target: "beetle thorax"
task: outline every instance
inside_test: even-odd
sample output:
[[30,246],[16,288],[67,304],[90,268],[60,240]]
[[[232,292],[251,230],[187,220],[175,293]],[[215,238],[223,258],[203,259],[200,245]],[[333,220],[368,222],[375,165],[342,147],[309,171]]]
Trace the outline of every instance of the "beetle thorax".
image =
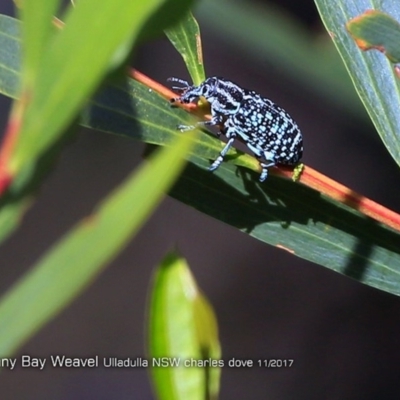
[[224,115],[234,114],[239,110],[243,97],[243,90],[238,86],[232,82],[219,78],[213,77],[207,79],[202,85],[202,94],[211,105],[214,112]]

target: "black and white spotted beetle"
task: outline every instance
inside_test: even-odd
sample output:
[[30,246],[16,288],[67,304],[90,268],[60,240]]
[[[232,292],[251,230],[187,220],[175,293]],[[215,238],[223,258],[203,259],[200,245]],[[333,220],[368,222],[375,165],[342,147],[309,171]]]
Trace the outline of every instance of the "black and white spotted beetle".
[[[199,122],[199,124],[208,126],[217,125],[221,128],[217,135],[222,133],[227,137],[228,141],[218,157],[209,168],[210,172],[216,170],[222,162],[224,157],[236,138],[241,139],[256,156],[259,160],[262,171],[259,179],[262,183],[268,177],[268,168],[277,164],[295,165],[301,159],[303,150],[302,135],[296,123],[285,110],[253,91],[242,88],[232,82],[220,77],[210,77],[198,86],[191,86],[185,81],[178,78],[171,78],[167,80],[181,84],[172,88],[178,92],[181,96],[171,99],[171,102],[192,103],[202,95],[210,103],[212,117],[210,121]],[[182,131],[193,129],[194,127],[180,125],[178,129]]]

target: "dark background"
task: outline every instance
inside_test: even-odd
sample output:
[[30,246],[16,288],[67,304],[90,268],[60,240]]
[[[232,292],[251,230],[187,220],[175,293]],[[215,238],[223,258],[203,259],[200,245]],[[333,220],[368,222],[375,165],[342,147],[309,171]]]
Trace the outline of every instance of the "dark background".
[[[38,357],[47,357],[51,355],[117,357],[144,356],[144,322],[147,290],[153,269],[169,249],[177,248],[186,257],[199,284],[214,306],[218,317],[223,358],[294,358],[292,368],[269,370],[254,367],[250,370],[223,368],[220,399],[243,398],[266,399],[398,399],[400,384],[398,368],[400,327],[400,302],[398,298],[367,287],[324,268],[302,260],[258,241],[167,197],[140,233],[84,294],[24,346],[18,355],[27,354]],[[283,106],[295,117],[305,136],[305,163],[340,182],[399,212],[398,194],[399,170],[367,121],[351,120],[317,97],[288,81],[274,68],[244,59],[234,46],[202,27],[204,54],[208,75],[221,75],[260,92]],[[54,169],[42,186],[37,201],[26,215],[20,229],[0,248],[1,288],[2,293],[25,272],[41,254],[78,220],[90,213],[96,203],[121,181],[140,162],[144,147],[142,143],[115,136],[82,129],[75,141],[66,148]],[[153,399],[146,369],[55,369],[48,366],[42,371],[24,369],[4,370],[0,376],[0,399]],[[161,39],[140,47],[134,66],[157,81],[164,82],[168,76],[188,77],[183,62],[167,40]],[[323,32],[313,1],[279,1],[280,6],[297,17],[316,35]],[[1,125],[5,125],[10,102],[1,96]],[[0,0],[1,13],[12,13],[11,2]]]

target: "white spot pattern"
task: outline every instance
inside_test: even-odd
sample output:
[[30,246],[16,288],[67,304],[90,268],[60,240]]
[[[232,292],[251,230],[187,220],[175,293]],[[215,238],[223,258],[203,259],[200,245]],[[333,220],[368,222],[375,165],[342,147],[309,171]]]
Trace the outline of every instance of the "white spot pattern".
[[[182,87],[172,87],[179,92],[180,96],[171,100],[173,102],[190,103],[202,96],[211,104],[212,120],[201,123],[207,125],[220,125],[223,134],[230,139],[210,168],[211,172],[218,168],[234,139],[237,138],[244,142],[260,161],[262,172],[259,181],[264,181],[268,174],[268,167],[278,164],[294,165],[300,161],[303,151],[303,142],[302,135],[296,123],[286,111],[268,99],[262,97],[255,92],[240,87],[234,83],[223,78],[211,77],[198,86],[190,86],[187,82],[177,78],[170,78],[169,80],[181,84]],[[186,127],[180,127],[182,131]]]

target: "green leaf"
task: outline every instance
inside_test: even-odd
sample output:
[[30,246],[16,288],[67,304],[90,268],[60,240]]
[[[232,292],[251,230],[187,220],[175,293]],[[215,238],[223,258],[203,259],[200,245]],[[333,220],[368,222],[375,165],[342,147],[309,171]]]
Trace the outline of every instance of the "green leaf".
[[40,66],[43,55],[46,51],[51,38],[55,33],[55,29],[52,25],[52,19],[60,5],[60,0],[41,0],[37,1],[23,1],[20,11],[21,18],[23,23],[22,27],[23,57],[24,73],[22,76],[23,81],[20,85],[31,90],[34,85],[34,81],[37,75],[40,71]]
[[141,32],[139,40],[147,40],[156,38],[163,35],[163,32],[173,26],[180,23],[181,20],[187,18],[188,11],[192,6],[195,0],[186,0],[183,2],[178,2],[175,0],[165,0],[164,2],[149,19],[145,24]]
[[[278,70],[286,76],[288,85],[294,83],[308,92],[312,91],[343,112],[361,118],[365,118],[365,112],[352,86],[345,68],[335,49],[328,40],[318,39],[295,19],[269,2],[249,2],[245,0],[202,0],[196,8],[194,13],[200,24],[219,37],[228,49],[240,54],[244,63],[253,62],[260,66],[260,74],[268,75],[271,69]],[[220,74],[229,78],[229,71]]]
[[[196,146],[191,153],[191,161],[171,195],[203,212],[229,224],[264,242],[286,249],[298,256],[327,267],[369,285],[394,294],[400,294],[400,272],[395,266],[400,264],[400,234],[389,229],[349,208],[297,183],[270,176],[263,185],[258,182],[258,174],[236,167],[235,163],[255,170],[259,163],[252,157],[232,150],[218,170],[212,174],[207,171],[210,161],[216,158],[224,144],[211,135],[203,133],[197,139]],[[170,142],[175,137],[182,134],[175,129],[181,123],[187,124],[188,114],[179,109],[171,108],[168,101],[137,82],[127,81],[124,86],[110,86],[93,99],[80,122],[85,126],[130,137],[149,143],[163,145]],[[2,65],[7,66],[9,72],[12,68],[8,62],[9,58],[0,53],[0,83],[3,75]],[[7,95],[13,94],[9,86]]]
[[92,215],[82,221],[48,251],[20,281],[15,284],[0,300],[0,354],[4,357],[10,356],[22,344],[47,322],[69,304],[96,276],[121,249],[139,229],[162,198],[165,190],[169,188],[181,170],[184,164],[183,157],[189,149],[193,141],[191,135],[180,137],[171,147],[164,149],[133,174],[98,207]]
[[21,79],[20,71],[21,69],[21,43],[20,38],[21,24],[14,18],[0,14],[0,89],[1,93],[14,99],[18,98],[19,83]]
[[[326,28],[334,42],[348,70],[357,91],[384,144],[395,161],[400,165],[400,112],[400,98],[399,94],[400,84],[394,75],[393,68],[384,55],[377,52],[362,52],[357,46],[346,28],[347,23],[366,9],[381,8],[381,2],[377,0],[363,0],[361,5],[358,1],[342,1],[333,2],[329,0],[315,0],[321,16]],[[397,1],[385,1],[383,11],[400,21],[400,15]]]
[[400,62],[400,49],[399,45],[400,41],[400,23],[388,15],[377,10],[367,10],[366,12],[354,18],[347,23],[347,28],[361,50],[366,50],[375,49],[380,51],[385,54],[391,62],[396,63]]
[[224,163],[212,176],[206,169],[210,163],[199,158],[189,165],[170,193],[173,197],[246,233],[253,237],[289,252],[294,255],[321,265],[373,287],[395,294],[400,296],[400,234],[385,227],[373,220],[300,184],[270,175],[265,185],[257,182],[259,174]]
[[[157,397],[161,400],[192,400],[215,399],[218,395],[220,370],[218,366],[220,355],[216,318],[210,304],[200,292],[185,260],[174,254],[170,254],[163,261],[157,270],[154,279],[149,308],[149,353],[151,365],[151,374]],[[170,366],[156,366],[153,362],[161,362],[163,358],[171,362]],[[173,360],[179,364],[172,364]]]
[[192,79],[194,85],[198,85],[205,80],[205,75],[200,32],[198,24],[191,13],[189,12],[179,22],[179,23],[165,30],[167,36],[176,49],[181,55]]
[[53,37],[42,55],[34,85],[29,93],[29,102],[22,123],[21,132],[10,162],[10,168],[14,173],[20,171],[23,166],[31,162],[56,141],[74,118],[89,96],[94,92],[109,69],[120,65],[129,50],[126,46],[127,41],[133,41],[145,22],[164,0],[151,0],[143,2],[104,0],[100,4],[95,0],[80,0],[75,8],[69,6],[65,18],[65,27]]

